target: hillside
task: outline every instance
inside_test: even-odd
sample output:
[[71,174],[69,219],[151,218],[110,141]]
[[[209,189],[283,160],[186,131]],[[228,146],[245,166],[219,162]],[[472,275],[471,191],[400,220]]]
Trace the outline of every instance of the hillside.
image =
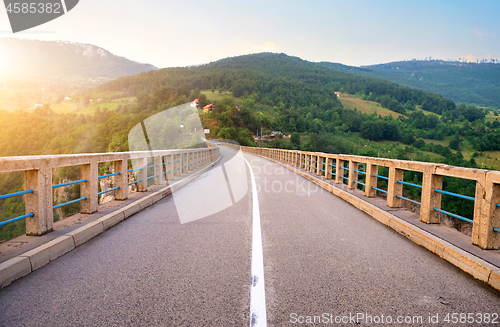
[[123,76],[132,75],[151,70],[158,69],[152,65],[139,63],[113,54],[106,50],[93,45],[58,41],[45,41],[9,38],[0,38],[0,50],[2,61],[0,65],[0,73],[1,79],[59,81],[69,81],[73,83],[80,80],[90,80],[100,83]]
[[413,60],[358,67],[348,66],[336,63],[323,62],[319,64],[333,69],[362,76],[380,78],[403,85],[437,93],[458,102],[496,108],[500,108],[500,64],[490,63],[475,63],[455,62],[439,60]]
[[45,41],[9,38],[0,38],[0,109],[13,110],[29,108],[35,103],[42,103],[53,102],[61,96],[65,97],[79,90],[95,86],[122,76],[134,75],[139,73],[157,69],[153,65],[139,63],[113,54],[106,50],[93,45],[58,41]]

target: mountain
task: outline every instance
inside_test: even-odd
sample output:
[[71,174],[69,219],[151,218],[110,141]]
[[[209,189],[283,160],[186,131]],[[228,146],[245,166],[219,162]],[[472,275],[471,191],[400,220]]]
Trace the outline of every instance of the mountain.
[[59,41],[45,41],[9,38],[0,38],[0,56],[3,60],[0,64],[0,75],[2,79],[7,79],[45,81],[68,81],[72,83],[86,81],[94,81],[100,83],[123,76],[132,75],[151,70],[157,69],[154,65],[140,63],[115,55],[104,49],[93,45]]
[[500,64],[490,63],[472,63],[435,60],[411,60],[359,67],[355,67],[329,62],[320,62],[319,64],[336,70],[367,77],[382,78],[403,85],[420,89],[431,92],[440,94],[457,102],[497,108],[500,108]]

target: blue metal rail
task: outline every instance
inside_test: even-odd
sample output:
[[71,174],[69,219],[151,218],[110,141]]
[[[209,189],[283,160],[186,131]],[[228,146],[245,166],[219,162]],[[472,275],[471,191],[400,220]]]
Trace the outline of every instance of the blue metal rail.
[[355,172],[363,174],[365,174],[367,173],[362,171],[356,170],[353,171]]
[[169,173],[171,171],[166,171],[164,172],[162,173],[164,174]]
[[336,175],[336,173],[328,172],[328,173],[332,175]]
[[453,196],[464,199],[472,201],[475,201],[475,199],[476,198],[463,195],[450,192],[441,190],[439,189],[435,189],[435,192],[439,193]]
[[354,184],[355,183],[365,186],[365,183],[359,182],[361,181],[354,180]]
[[157,165],[153,165],[147,166],[147,168],[151,168],[159,166],[156,164]]
[[333,164],[329,164],[329,166],[337,168],[335,167],[337,166]]
[[325,170],[320,168],[320,172],[321,171],[325,172]]
[[371,186],[373,187],[371,188],[376,190],[387,194],[388,192],[386,190],[380,189],[376,187]]
[[342,166],[341,168],[345,170],[349,170],[350,169]]
[[496,203],[498,204],[496,206],[500,207],[500,203]]
[[174,162],[172,163],[179,162],[179,160],[174,160],[176,161],[172,161]]
[[344,176],[340,176],[346,180],[348,180],[348,178]]
[[82,179],[84,180],[79,180],[65,183],[53,185],[52,186],[53,190],[55,188],[57,188],[70,185],[77,184],[85,182],[87,182],[87,179]]
[[136,180],[138,181],[130,182],[127,184],[130,185],[138,183],[142,181],[143,180]]
[[500,232],[500,229],[498,228],[494,228],[493,231],[496,232]]
[[28,213],[30,214],[27,214],[20,216],[7,220],[0,222],[0,226],[7,225],[9,223],[11,223],[28,217],[32,217],[35,215],[32,213]]
[[170,164],[170,162],[166,162],[164,163],[163,164],[163,165]]
[[109,192],[119,189],[121,187],[116,187],[103,191],[99,192],[98,195],[99,195]]
[[137,168],[133,169],[127,170],[127,172],[131,172],[141,170],[141,168]]
[[121,173],[118,172],[116,173],[115,173],[99,176],[98,179],[100,179],[105,178],[118,175]]
[[397,182],[402,184],[415,187],[420,188],[422,188],[422,186],[420,185],[407,182],[399,180]]
[[387,177],[375,174],[373,174],[374,177],[383,178],[381,179],[389,180],[389,178]]
[[53,206],[53,209],[56,209],[64,206],[67,205],[78,202],[82,201],[87,199],[87,197],[82,197],[84,198],[81,198],[74,200],[68,202]]
[[22,191],[8,194],[0,196],[0,200],[21,195],[26,194],[32,193],[34,192],[31,188],[31,190]]
[[421,205],[421,203],[411,199],[398,195],[395,195],[399,198],[413,203],[419,205]]
[[147,178],[147,179],[151,179],[158,176],[158,174],[152,176],[148,177]]
[[457,215],[437,208],[434,208],[434,210],[439,212],[456,218],[470,223],[473,223],[473,220]]

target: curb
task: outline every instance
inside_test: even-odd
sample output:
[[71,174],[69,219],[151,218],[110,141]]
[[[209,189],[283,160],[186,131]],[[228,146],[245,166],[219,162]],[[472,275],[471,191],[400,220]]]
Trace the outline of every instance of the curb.
[[54,260],[77,247],[138,212],[148,207],[164,198],[183,187],[202,174],[214,167],[223,158],[220,155],[219,158],[205,167],[182,179],[128,205],[104,216],[88,224],[57,238],[34,249],[15,257],[0,264],[0,289],[9,285],[15,280],[25,276],[37,269]]
[[500,292],[500,268],[493,265],[480,258],[461,249],[454,245],[439,238],[416,226],[412,225],[401,219],[363,200],[309,174],[295,167],[267,157],[249,153],[252,155],[271,161],[280,165],[303,177],[344,200],[383,224],[428,250],[469,275]]

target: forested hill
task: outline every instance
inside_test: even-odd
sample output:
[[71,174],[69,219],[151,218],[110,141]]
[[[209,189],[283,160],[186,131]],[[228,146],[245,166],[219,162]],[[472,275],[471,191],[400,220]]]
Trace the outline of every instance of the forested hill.
[[257,95],[263,104],[277,105],[281,103],[288,108],[293,107],[315,105],[321,106],[324,101],[338,103],[334,92],[341,90],[351,94],[358,94],[364,96],[368,99],[379,102],[386,108],[391,102],[389,109],[401,113],[405,113],[405,105],[409,108],[419,105],[425,110],[439,114],[455,109],[454,102],[439,95],[399,85],[395,83],[369,77],[363,77],[330,69],[326,70],[320,65],[283,54],[262,53],[224,59],[208,64],[196,67],[184,68],[167,68],[138,75],[120,78],[99,86],[96,90],[100,92],[108,91],[123,92],[129,96],[135,96],[142,92],[151,93],[158,87],[167,85],[179,88],[181,92],[187,94],[190,89],[217,89],[232,90],[234,97],[245,96],[252,94]]
[[404,85],[440,94],[457,102],[462,102],[468,104],[473,104],[495,108],[500,108],[500,63],[475,63],[455,62],[439,60],[411,60],[359,67],[348,66],[336,63],[320,62],[321,65],[340,71],[368,77],[380,78]]
[[139,63],[126,58],[117,56],[104,49],[93,45],[59,41],[46,41],[10,38],[0,38],[0,52],[2,56],[2,63],[0,63],[0,78],[3,80],[7,79],[56,82],[63,81],[73,83],[83,80],[93,80],[101,83],[118,77],[137,74],[141,72],[158,69],[152,65]]

